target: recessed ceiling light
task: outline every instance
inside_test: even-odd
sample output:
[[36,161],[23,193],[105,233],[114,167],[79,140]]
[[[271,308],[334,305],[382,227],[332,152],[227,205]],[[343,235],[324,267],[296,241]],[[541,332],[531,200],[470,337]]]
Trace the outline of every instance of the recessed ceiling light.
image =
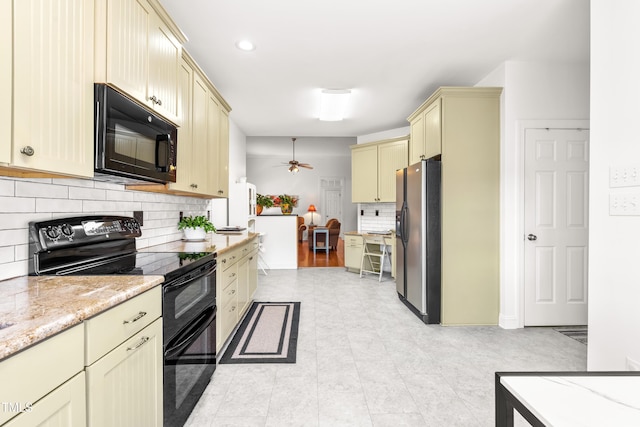
[[254,43],[248,40],[241,40],[237,42],[236,43],[236,47],[241,50],[246,51],[252,51],[256,49],[256,47]]

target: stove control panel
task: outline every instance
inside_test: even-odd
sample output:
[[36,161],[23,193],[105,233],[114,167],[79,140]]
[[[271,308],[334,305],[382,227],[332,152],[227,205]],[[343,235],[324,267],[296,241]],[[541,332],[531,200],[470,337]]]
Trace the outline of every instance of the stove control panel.
[[85,216],[59,219],[29,223],[30,245],[35,245],[35,252],[50,251],[71,246],[79,246],[112,240],[133,239],[142,235],[140,224],[135,218],[118,216]]

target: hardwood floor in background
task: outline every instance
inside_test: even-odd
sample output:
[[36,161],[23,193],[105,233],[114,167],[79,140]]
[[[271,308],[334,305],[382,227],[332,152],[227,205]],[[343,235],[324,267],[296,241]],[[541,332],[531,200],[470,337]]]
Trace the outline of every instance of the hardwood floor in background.
[[302,243],[298,243],[298,268],[311,267],[344,267],[344,240],[339,237],[338,242],[337,250],[329,250],[328,254],[323,250],[317,250],[315,256],[313,250],[309,250],[308,241],[303,241]]

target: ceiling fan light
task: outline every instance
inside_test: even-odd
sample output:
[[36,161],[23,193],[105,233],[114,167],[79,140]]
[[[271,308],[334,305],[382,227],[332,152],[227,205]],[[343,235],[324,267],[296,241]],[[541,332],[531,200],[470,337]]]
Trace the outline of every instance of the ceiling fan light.
[[343,120],[351,91],[347,89],[340,89],[336,90],[324,89],[321,92],[319,119],[323,121],[338,121]]
[[294,173],[294,174],[298,172],[299,170],[299,168],[295,165],[293,165],[289,167],[289,172]]

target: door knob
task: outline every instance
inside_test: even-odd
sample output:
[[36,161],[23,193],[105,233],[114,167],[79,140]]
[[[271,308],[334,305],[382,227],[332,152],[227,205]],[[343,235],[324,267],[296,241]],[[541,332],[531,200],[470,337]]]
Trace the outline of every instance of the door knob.
[[533,234],[530,234],[527,236],[528,240],[533,241],[537,240],[537,236]]

